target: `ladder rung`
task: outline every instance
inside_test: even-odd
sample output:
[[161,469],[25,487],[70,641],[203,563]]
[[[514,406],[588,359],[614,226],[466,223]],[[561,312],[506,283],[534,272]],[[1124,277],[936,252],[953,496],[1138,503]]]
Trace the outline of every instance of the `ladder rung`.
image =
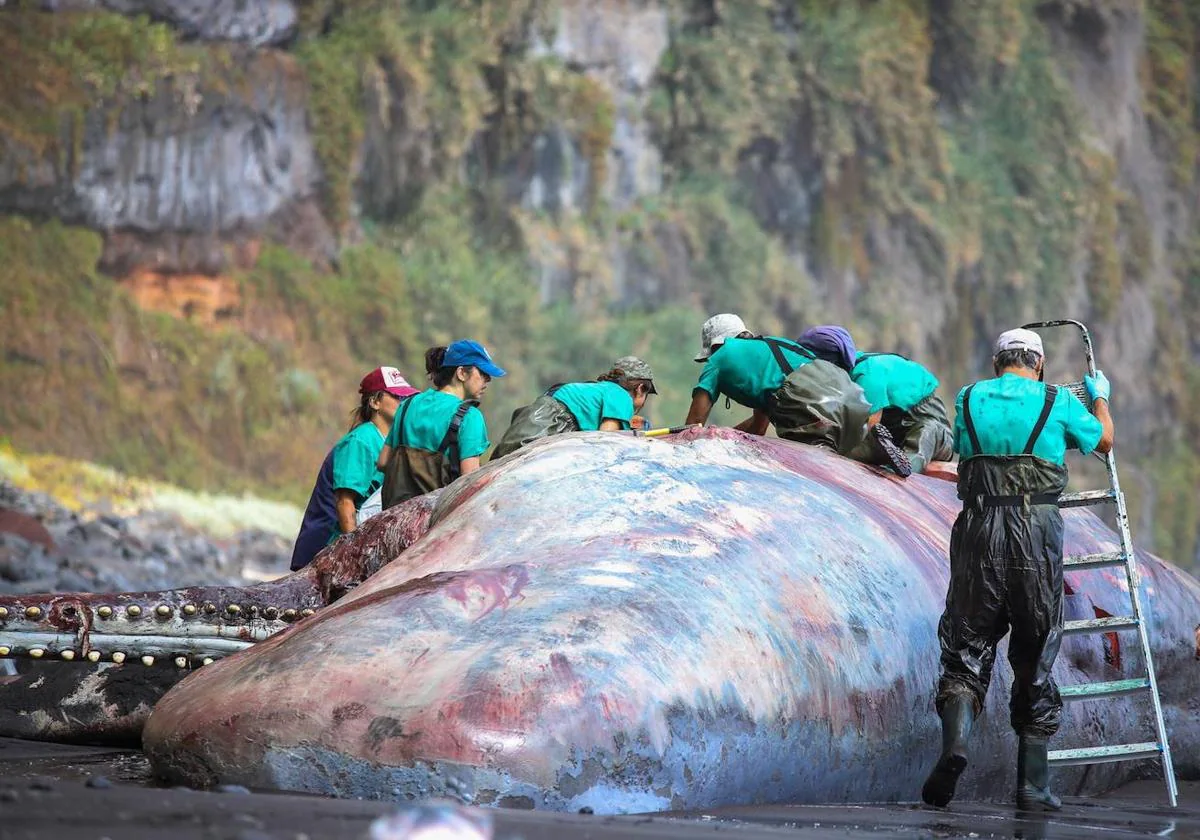
[[1126,554],[1122,551],[1069,556],[1064,558],[1064,568],[1074,571],[1081,571],[1125,564]]
[[1162,755],[1162,747],[1156,742],[1137,743],[1050,751],[1048,755],[1050,765],[1061,766],[1106,763],[1156,757]]
[[1151,688],[1149,678],[1136,678],[1117,681],[1060,686],[1060,694],[1064,700],[1075,700],[1094,699],[1117,696]]
[[1138,626],[1139,622],[1137,618],[1132,616],[1115,616],[1101,618],[1080,620],[1064,621],[1063,634],[1095,632],[1111,632],[1117,630],[1134,628]]
[[1057,501],[1060,508],[1083,506],[1115,501],[1115,493],[1110,489],[1105,490],[1094,490],[1062,494]]

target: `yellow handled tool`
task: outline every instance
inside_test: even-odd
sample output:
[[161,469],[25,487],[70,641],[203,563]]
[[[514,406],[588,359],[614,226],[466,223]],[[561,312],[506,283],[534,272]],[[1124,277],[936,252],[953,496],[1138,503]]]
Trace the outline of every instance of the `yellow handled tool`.
[[692,424],[646,430],[635,430],[635,436],[656,437],[679,433],[688,429],[701,427],[704,424]]

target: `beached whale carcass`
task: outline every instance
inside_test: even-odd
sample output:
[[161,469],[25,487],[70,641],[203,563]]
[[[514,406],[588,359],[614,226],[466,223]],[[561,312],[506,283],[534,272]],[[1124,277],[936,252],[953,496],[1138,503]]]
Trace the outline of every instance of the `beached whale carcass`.
[[[349,795],[411,797],[450,792],[480,803],[603,812],[644,811],[738,803],[913,799],[938,749],[938,720],[931,709],[938,657],[935,629],[946,589],[948,532],[958,507],[953,484],[921,476],[902,480],[815,448],[709,428],[663,441],[608,434],[567,435],[532,446],[454,485],[440,498],[425,536],[348,596],[297,626],[185,679],[157,705],[144,731],[145,748],[159,774],[189,784],[228,783]],[[1200,583],[1158,560],[1142,557],[1157,661],[1180,772],[1196,774],[1200,724],[1187,709],[1200,688],[1195,629],[1200,622]],[[960,796],[1008,796],[1014,753],[1003,690],[995,689],[975,741],[975,760],[960,786]],[[1069,705],[1058,745],[1140,739],[1137,699]],[[1064,684],[1137,675],[1133,649],[1093,636],[1066,639],[1057,673]],[[1110,573],[1069,574],[1068,618],[1123,613],[1121,581]],[[1068,554],[1099,551],[1114,546],[1116,537],[1092,514],[1067,511]],[[1059,771],[1059,787],[1098,791],[1129,777],[1128,764]],[[995,681],[1006,684],[1012,675],[1001,660]]]

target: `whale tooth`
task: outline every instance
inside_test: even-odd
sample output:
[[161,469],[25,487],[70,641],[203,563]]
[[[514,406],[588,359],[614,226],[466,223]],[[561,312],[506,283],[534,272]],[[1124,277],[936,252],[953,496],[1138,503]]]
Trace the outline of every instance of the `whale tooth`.
[[61,658],[66,661],[73,661],[76,655],[74,650],[67,649],[60,652]]
[[202,661],[201,665],[209,665],[213,663],[213,658],[209,657],[205,657]]
[[126,654],[122,652],[119,651],[112,653],[111,658],[114,663],[118,664],[122,664],[126,659]]
[[7,619],[9,612],[6,607],[0,607],[0,620]]
[[25,609],[25,617],[32,620],[39,619],[42,615],[42,610],[36,606],[31,606]]
[[213,603],[209,602],[210,603],[205,603],[203,609],[205,613],[209,614],[213,614],[217,611],[217,607]]
[[180,656],[174,659],[174,663],[177,667],[182,668],[187,667],[188,661],[186,657]]
[[182,610],[185,615],[191,616],[196,614],[197,610],[196,605],[190,604],[183,604]]
[[268,607],[263,610],[264,617],[270,620],[274,620],[278,618],[279,614],[279,610],[274,607]]
[[172,608],[166,604],[161,604],[156,607],[155,611],[158,616],[163,618],[168,617],[173,613]]
[[92,650],[87,653],[86,657],[89,661],[94,663],[99,661],[101,657],[101,652],[94,650]]
[[226,612],[234,616],[240,614],[241,610],[240,606],[236,604],[231,604],[226,607]]
[[11,653],[11,649],[7,646],[0,646],[0,657],[6,657]]
[[311,608],[307,608],[300,611],[300,617],[307,617],[312,616],[315,612],[315,610]]
[[28,651],[29,656],[35,659],[39,659],[43,656],[45,651],[40,648],[33,648]]
[[126,611],[128,616],[132,618],[140,617],[142,611],[141,607],[135,604],[129,606]]
[[101,619],[109,619],[113,614],[113,609],[109,606],[106,605],[98,607],[97,614]]
[[290,621],[294,620],[297,616],[297,610],[290,608],[284,610],[282,616],[285,621]]
[[154,657],[149,655],[143,655],[141,659],[142,664],[146,666],[152,666],[155,661]]

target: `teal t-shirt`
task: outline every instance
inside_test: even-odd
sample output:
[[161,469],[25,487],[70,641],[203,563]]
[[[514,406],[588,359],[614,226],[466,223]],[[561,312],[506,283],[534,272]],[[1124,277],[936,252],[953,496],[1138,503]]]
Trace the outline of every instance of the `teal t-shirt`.
[[[704,390],[715,401],[723,394],[744,406],[766,411],[769,398],[781,387],[786,377],[767,342],[755,339],[728,338],[707,360],[695,390]],[[794,350],[784,348],[782,352],[795,369],[812,362],[812,357],[798,348]],[[775,339],[796,347],[789,339]]]
[[[1046,387],[1043,383],[1013,374],[1007,374],[976,383],[971,393],[970,406],[973,421],[983,453],[974,453],[966,427],[963,406],[964,388],[958,395],[956,402],[955,449],[963,460],[976,454],[999,455],[1021,455],[1044,404]],[[1033,448],[1033,455],[1062,466],[1067,448],[1076,448],[1086,454],[1094,449],[1104,433],[1101,424],[1067,388],[1060,387],[1047,422]]]
[[873,354],[859,353],[851,375],[852,380],[862,388],[873,412],[892,407],[907,411],[934,393],[939,383],[936,377],[922,365],[898,355],[889,353]]
[[629,429],[634,411],[632,396],[623,388],[614,382],[585,382],[564,384],[552,395],[567,408],[574,417],[582,431],[597,431],[602,421],[611,419],[619,422],[622,429]]
[[[436,452],[440,446],[461,401],[453,394],[431,389],[408,398],[408,408],[405,413],[403,406],[398,410],[386,443],[394,450],[400,447],[399,421],[404,418],[404,444],[411,448]],[[458,434],[458,450],[460,460],[482,455],[490,446],[484,417],[477,407],[472,406],[465,413]]]
[[355,504],[356,509],[382,485],[383,475],[375,466],[385,441],[384,437],[372,421],[358,425],[335,444],[332,453],[332,484],[334,492],[340,489],[351,490],[356,495]]

